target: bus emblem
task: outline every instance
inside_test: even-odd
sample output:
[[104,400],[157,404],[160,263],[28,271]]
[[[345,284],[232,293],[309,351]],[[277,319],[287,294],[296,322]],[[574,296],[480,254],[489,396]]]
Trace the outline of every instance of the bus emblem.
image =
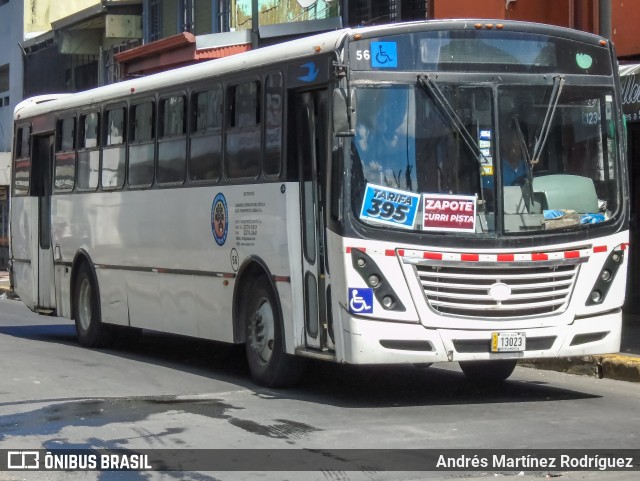
[[216,243],[221,247],[226,241],[228,230],[228,211],[226,199],[222,193],[218,193],[214,198],[211,209],[211,220],[212,232]]
[[489,291],[489,295],[496,301],[504,301],[510,298],[512,290],[508,285],[504,283],[499,282],[490,286]]
[[319,71],[314,62],[309,62],[300,66],[301,69],[306,69],[307,73],[305,75],[298,77],[298,79],[307,82],[311,82],[315,81],[318,75]]

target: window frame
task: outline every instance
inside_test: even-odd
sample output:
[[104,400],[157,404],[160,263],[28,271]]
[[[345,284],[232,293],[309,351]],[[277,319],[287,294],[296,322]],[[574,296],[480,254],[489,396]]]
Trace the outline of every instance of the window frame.
[[[263,84],[263,104],[262,113],[263,119],[262,126],[263,130],[262,139],[262,155],[261,170],[262,176],[266,179],[279,179],[283,175],[285,154],[285,109],[286,105],[285,101],[287,92],[285,86],[285,77],[282,71],[278,70],[268,72],[264,77]],[[275,77],[280,77],[280,83],[281,104],[279,110],[280,143],[279,146],[279,167],[277,173],[268,173],[265,168],[268,152],[267,137],[269,125],[268,122],[268,99],[269,79]]]
[[[225,133],[226,93],[226,85],[221,81],[211,84],[199,86],[191,90],[189,94],[188,143],[187,176],[187,181],[198,185],[207,184],[216,184],[222,182],[224,177],[224,156],[225,152],[224,141]],[[194,139],[202,139],[219,136],[220,147],[219,151],[218,174],[216,177],[204,179],[193,179],[191,176],[192,168],[192,143]],[[217,127],[208,127],[200,130],[196,130],[197,120],[197,95],[216,90],[220,92],[221,100],[219,107],[218,118],[219,122]]]
[[[263,82],[262,78],[255,76],[231,79],[225,83],[225,103],[223,153],[223,173],[225,181],[233,183],[237,182],[241,183],[250,180],[256,180],[262,177],[263,170],[264,136],[263,127]],[[251,175],[238,175],[231,176],[229,166],[230,159],[229,150],[229,139],[230,135],[239,134],[258,134],[259,138],[256,153],[258,157],[257,164],[257,169],[255,173]],[[239,115],[236,101],[238,98],[237,88],[252,83],[256,84],[255,105],[258,110],[255,114],[255,123],[248,125],[235,125]]]
[[[14,153],[12,161],[12,166],[11,179],[12,177],[11,193],[12,197],[25,197],[29,196],[31,192],[32,158],[32,137],[33,127],[31,122],[15,126],[14,145]],[[16,174],[18,171],[15,164],[19,161],[24,161],[28,159],[29,165],[27,179],[27,187],[18,194],[16,190]],[[24,128],[28,129],[28,156],[23,156],[23,137],[22,132]]]
[[[77,152],[78,118],[77,112],[66,113],[56,118],[55,123],[55,127],[52,181],[52,194],[67,194],[74,191],[76,186]],[[58,174],[59,162],[73,158],[69,163],[72,167],[73,172],[70,178],[70,184],[65,185],[63,184],[58,185],[59,173]],[[70,119],[72,121],[71,144],[70,148],[65,147],[65,126]]]
[[[100,144],[99,181],[99,190],[109,192],[114,191],[123,190],[126,184],[127,165],[128,149],[127,151],[128,139],[128,107],[127,103],[122,101],[109,104],[103,104],[101,111],[101,122],[100,131],[101,135]],[[123,171],[122,180],[114,187],[109,186],[105,188],[103,181],[104,163],[104,157],[105,149],[111,150],[115,148],[124,150]],[[109,116],[107,114],[118,109],[122,110],[123,114],[122,124],[122,142],[114,143],[108,143],[107,138],[108,120]]]
[[[128,136],[125,174],[126,180],[126,185],[133,190],[148,189],[153,187],[156,181],[157,148],[158,130],[158,104],[156,96],[144,97],[137,98],[130,103],[128,107],[127,130]],[[152,173],[151,178],[149,182],[131,184],[131,154],[132,148],[147,146],[148,145],[152,146],[152,159],[151,157]],[[135,108],[150,103],[152,106],[152,118],[151,127],[152,131],[151,138],[147,138],[140,140],[134,140],[135,126]]]
[[[187,181],[188,149],[189,144],[188,140],[189,128],[189,93],[185,90],[168,93],[164,93],[159,96],[157,107],[157,130],[156,141],[157,147],[155,159],[155,180],[157,185],[161,187],[173,187],[182,185]],[[184,142],[183,154],[182,179],[166,180],[160,180],[161,152],[161,146],[164,144],[181,142],[180,141]],[[165,134],[164,130],[165,126],[164,118],[166,102],[175,98],[182,98],[182,133],[177,133]]]
[[[102,132],[103,117],[101,109],[97,108],[89,110],[83,110],[78,113],[77,131],[76,166],[76,180],[75,187],[77,191],[84,192],[91,192],[95,191],[100,187],[101,173],[101,157],[103,137]],[[80,186],[78,171],[80,167],[80,158],[81,154],[88,153],[90,158],[92,152],[97,152],[98,158],[98,178],[95,187],[90,186],[86,188]],[[96,146],[90,147],[86,147],[86,118],[93,114],[97,115]]]

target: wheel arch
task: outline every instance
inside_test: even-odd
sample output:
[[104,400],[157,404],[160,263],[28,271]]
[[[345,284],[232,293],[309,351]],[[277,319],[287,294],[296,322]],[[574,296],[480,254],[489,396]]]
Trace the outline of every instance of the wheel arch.
[[[97,281],[97,277],[94,265],[89,254],[84,249],[80,249],[76,254],[72,263],[69,294],[70,298],[71,318],[75,320],[75,294],[77,275],[82,265],[86,265],[93,276],[98,301],[100,298],[99,285]],[[99,302],[97,308],[100,308]]]
[[242,296],[246,288],[254,281],[260,278],[270,286],[275,296],[276,308],[278,312],[278,320],[281,324],[280,326],[283,330],[282,319],[282,310],[279,293],[270,270],[264,260],[256,256],[248,256],[244,261],[237,273],[233,296],[233,307],[232,311],[233,321],[233,333],[234,343],[244,343],[246,340],[246,333],[243,325],[242,312]]

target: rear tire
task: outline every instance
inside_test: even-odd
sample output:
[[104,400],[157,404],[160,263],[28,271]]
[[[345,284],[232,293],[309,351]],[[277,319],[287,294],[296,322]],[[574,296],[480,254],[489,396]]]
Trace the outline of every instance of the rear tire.
[[242,319],[245,330],[246,338],[245,348],[248,364],[253,380],[260,385],[273,388],[291,386],[298,381],[303,371],[302,360],[286,354],[282,330],[282,320],[273,289],[265,280],[258,280],[247,288],[247,299],[242,308]]
[[99,296],[97,288],[97,283],[93,274],[87,264],[82,264],[78,271],[74,287],[74,316],[77,335],[79,343],[83,346],[91,348],[104,347],[111,343],[113,336],[113,331],[111,327],[102,323],[101,318]]
[[517,364],[517,360],[494,360],[492,361],[467,361],[459,363],[462,370],[467,379],[478,384],[498,384],[504,382],[513,372]]

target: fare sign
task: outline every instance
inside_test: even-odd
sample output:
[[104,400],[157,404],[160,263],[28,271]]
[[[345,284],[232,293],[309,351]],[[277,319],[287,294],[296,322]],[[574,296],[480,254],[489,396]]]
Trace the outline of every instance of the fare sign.
[[435,194],[423,194],[424,215],[423,226],[424,230],[475,232],[476,206],[476,196],[447,195]]

